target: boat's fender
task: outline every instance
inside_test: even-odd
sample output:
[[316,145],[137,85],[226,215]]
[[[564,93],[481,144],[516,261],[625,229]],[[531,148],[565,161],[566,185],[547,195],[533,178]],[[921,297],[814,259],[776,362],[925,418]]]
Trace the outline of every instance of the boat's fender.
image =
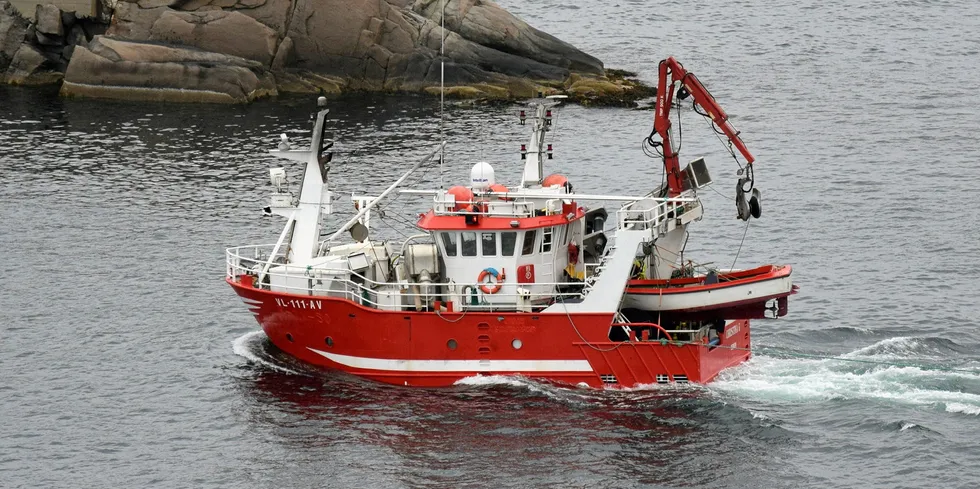
[[750,213],[752,217],[757,219],[761,217],[762,211],[761,196],[761,192],[756,187],[752,191],[752,195],[749,201],[749,205]]

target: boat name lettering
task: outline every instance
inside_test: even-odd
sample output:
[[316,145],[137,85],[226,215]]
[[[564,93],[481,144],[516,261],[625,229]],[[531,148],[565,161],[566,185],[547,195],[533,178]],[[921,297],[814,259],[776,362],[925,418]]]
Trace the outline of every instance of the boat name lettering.
[[535,326],[526,324],[504,324],[495,329],[502,333],[534,333],[536,330]]
[[728,329],[725,333],[725,338],[728,339],[740,332],[740,325],[739,323],[735,323],[730,327]]
[[322,310],[322,301],[318,300],[288,299],[275,298],[277,306],[300,309],[307,309]]

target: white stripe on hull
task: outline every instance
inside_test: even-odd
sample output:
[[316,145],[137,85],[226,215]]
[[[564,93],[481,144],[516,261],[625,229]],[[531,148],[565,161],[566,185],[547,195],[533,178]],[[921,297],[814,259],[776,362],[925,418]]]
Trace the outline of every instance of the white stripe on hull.
[[248,310],[255,316],[258,317],[261,310],[261,307],[263,303],[262,301],[255,300],[248,298],[240,297],[243,302],[248,306]]
[[367,370],[411,372],[593,372],[592,368],[587,360],[419,360],[374,358],[343,355],[322,351],[308,347],[308,349],[330,360],[348,367]]

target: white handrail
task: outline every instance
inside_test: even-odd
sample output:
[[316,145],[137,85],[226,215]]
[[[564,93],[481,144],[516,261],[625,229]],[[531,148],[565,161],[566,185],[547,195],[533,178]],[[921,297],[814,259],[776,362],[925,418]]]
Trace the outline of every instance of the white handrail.
[[[241,255],[242,251],[259,249],[271,245],[247,245],[238,247],[228,248],[226,252],[226,262],[228,266],[228,278],[234,278],[240,275],[254,273],[254,270],[241,265],[242,261],[262,265],[264,269],[277,265],[296,271],[292,273],[269,272],[265,275],[288,277],[304,276],[316,279],[331,276],[349,276],[363,280],[363,284],[349,279],[337,280],[341,282],[348,282],[364,289],[373,291],[377,288],[388,286],[403,287],[410,284],[395,282],[379,282],[346,268],[335,268],[319,267],[308,270],[315,275],[307,275],[307,267],[303,265],[280,263],[275,262],[275,256],[270,256],[264,259],[257,259]],[[582,286],[582,282],[536,282],[527,286],[562,287],[577,287]],[[477,282],[469,283],[457,283],[453,284],[460,290],[467,287],[477,288],[486,284]],[[550,296],[579,296],[578,292],[556,292],[546,294]],[[502,297],[521,296],[516,293],[501,292],[489,295],[493,297]],[[282,286],[283,288],[301,290],[305,293],[309,292],[309,287],[296,287]],[[449,285],[442,283],[431,283],[435,286],[444,286]],[[416,294],[404,293],[410,297],[416,295],[431,295],[429,294]]]
[[[657,201],[690,202],[696,201],[698,198],[663,198],[644,196],[631,196],[611,195],[568,193],[556,193],[510,192],[486,192],[480,194],[493,197],[503,197],[513,199],[517,199],[522,197],[529,198],[577,200],[614,201],[636,201],[650,199]],[[439,193],[439,190],[427,190],[405,189],[398,191],[402,194],[413,195],[435,195]]]

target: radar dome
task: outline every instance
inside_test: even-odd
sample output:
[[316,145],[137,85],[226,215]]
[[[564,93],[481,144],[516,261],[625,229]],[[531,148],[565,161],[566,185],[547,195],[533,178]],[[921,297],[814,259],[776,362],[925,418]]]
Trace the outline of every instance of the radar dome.
[[496,183],[495,180],[494,171],[491,165],[485,162],[479,162],[472,167],[471,174],[471,189],[482,191],[485,190],[492,185]]

